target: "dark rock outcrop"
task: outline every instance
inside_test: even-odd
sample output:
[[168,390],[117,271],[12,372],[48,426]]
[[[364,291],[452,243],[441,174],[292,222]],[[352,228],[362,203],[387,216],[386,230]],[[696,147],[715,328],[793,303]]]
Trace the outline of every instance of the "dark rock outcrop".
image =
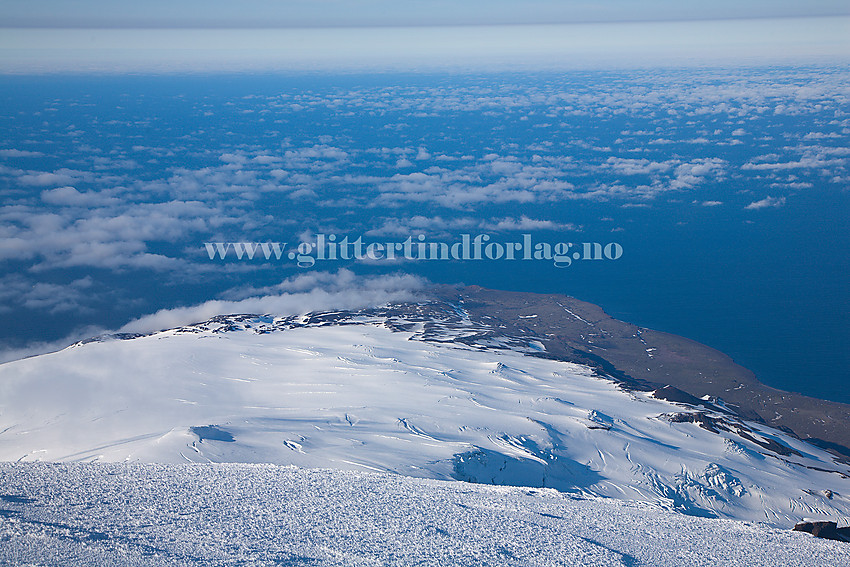
[[[742,418],[792,432],[801,440],[810,440],[850,464],[850,405],[813,398],[772,388],[759,382],[751,371],[738,365],[727,355],[686,338],[641,327],[612,318],[598,306],[562,295],[497,291],[474,286],[463,288],[446,286],[434,292],[445,300],[459,302],[472,322],[484,322],[512,336],[533,335],[545,345],[545,356],[589,365],[631,389],[646,391],[659,390],[659,396],[679,398],[679,403],[706,407],[711,404],[733,412]],[[704,395],[722,399],[723,403],[703,399]],[[665,386],[669,386],[691,397],[681,396]]]
[[818,521],[814,522],[800,522],[795,525],[793,531],[801,531],[809,533],[816,537],[850,543],[850,527],[837,528],[837,522],[827,521]]

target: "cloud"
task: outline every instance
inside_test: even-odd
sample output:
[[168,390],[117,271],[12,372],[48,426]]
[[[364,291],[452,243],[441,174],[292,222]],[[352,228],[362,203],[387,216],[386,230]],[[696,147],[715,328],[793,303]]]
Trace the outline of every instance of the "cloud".
[[247,159],[244,155],[232,153],[224,153],[219,156],[219,160],[227,164],[231,164],[238,165],[246,163]]
[[430,285],[425,279],[409,274],[402,274],[375,276],[366,276],[358,275],[350,270],[343,268],[335,272],[318,271],[301,274],[283,280],[280,284],[259,288],[247,288],[232,290],[224,295],[224,299],[243,299],[259,295],[274,295],[284,293],[301,293],[313,291],[317,289],[331,293],[355,292],[368,293],[375,291],[382,293],[413,292],[420,292]]
[[78,328],[61,339],[50,341],[37,341],[31,342],[23,347],[0,347],[0,364],[33,356],[59,351],[79,341],[102,334],[107,331],[99,326],[87,325]]
[[261,154],[254,157],[252,161],[256,163],[265,165],[278,163],[282,161],[282,158],[275,156],[265,154]]
[[674,189],[688,189],[703,182],[707,177],[722,178],[725,168],[725,164],[724,160],[717,158],[703,158],[679,165],[675,170],[675,178],[670,182],[670,187]]
[[493,222],[482,223],[481,227],[485,229],[497,231],[532,231],[541,230],[564,231],[577,231],[581,230],[581,226],[571,223],[559,223],[549,220],[543,220],[533,219],[523,215],[518,219],[509,217]]
[[780,207],[785,204],[786,198],[782,197],[776,198],[770,196],[758,201],[752,202],[745,207],[745,209],[752,210],[756,210],[764,208],[773,207]]
[[292,169],[305,169],[318,171],[339,166],[350,161],[350,157],[349,153],[342,149],[337,147],[324,144],[318,144],[311,147],[307,147],[291,150],[287,150],[284,154],[285,167]]
[[797,160],[787,162],[771,163],[747,163],[742,166],[742,170],[781,170],[807,168],[825,168],[833,165],[842,164],[846,161],[841,159],[825,160],[812,156],[808,156]]
[[374,184],[380,193],[374,204],[381,205],[403,206],[408,203],[431,202],[447,208],[464,209],[480,203],[539,203],[567,199],[574,185],[564,180],[565,172],[551,167],[525,165],[515,158],[501,158],[495,155],[487,155],[479,162],[455,169],[436,167],[407,174],[396,174],[389,178],[361,179],[360,183]]
[[406,219],[386,218],[379,227],[370,229],[365,232],[365,236],[394,236],[405,237],[427,232],[432,235],[439,234],[445,235],[450,231],[472,229],[479,226],[479,221],[468,217],[445,218],[441,216],[430,216],[416,215]]
[[673,162],[669,161],[661,162],[654,162],[647,159],[619,158],[617,157],[610,157],[606,160],[606,164],[615,171],[627,175],[647,175],[669,171],[672,167]]
[[43,310],[53,314],[70,311],[80,311],[86,302],[86,291],[92,286],[93,280],[89,275],[85,277],[74,281],[67,285],[63,285],[38,282],[23,296],[22,306],[31,309]]
[[533,231],[542,230],[565,231],[577,231],[583,228],[573,223],[559,223],[554,221],[534,219],[523,214],[519,219],[510,217],[481,220],[467,216],[461,217],[447,217],[440,216],[428,217],[419,215],[404,219],[390,218],[384,219],[382,225],[364,232],[365,236],[387,236],[404,237],[427,233],[433,237],[440,236],[450,236],[460,231],[480,230],[497,231]]
[[723,201],[712,200],[708,200],[710,201],[703,201],[700,205],[707,207],[714,207],[723,205]]
[[285,280],[278,285],[259,289],[247,289],[232,291],[231,295],[240,299],[208,301],[195,306],[161,310],[130,322],[121,328],[120,332],[152,332],[204,321],[217,315],[246,313],[267,314],[278,316],[298,315],[316,311],[355,309],[381,306],[392,302],[415,301],[423,297],[426,281],[414,276],[405,275],[374,277],[358,277],[348,270],[342,269],[335,273],[319,272],[302,275]]
[[90,207],[114,205],[121,204],[121,200],[111,196],[106,192],[89,192],[81,193],[75,187],[69,186],[64,186],[55,189],[45,190],[41,192],[41,200],[48,204],[64,206],[73,206]]
[[[43,208],[25,207],[0,209],[0,259],[37,260],[30,268],[38,270],[80,266],[91,266],[115,270],[127,268],[166,270],[187,270],[186,259],[169,257],[149,251],[149,243],[157,242],[176,243],[194,233],[207,232],[213,227],[232,223],[233,219],[222,215],[220,210],[198,202],[169,201],[160,203],[138,203],[100,209],[60,209],[59,214],[43,212]],[[47,200],[57,202],[97,202],[100,198],[97,193],[80,193],[70,187],[65,191],[45,191]],[[105,199],[106,204],[115,204],[109,197]]]
[[802,154],[799,159],[784,161],[778,161],[781,156],[774,154],[760,156],[742,165],[742,170],[765,171],[777,171],[795,169],[825,169],[844,167],[849,162],[846,156],[850,156],[850,148],[844,147],[818,146],[807,146],[803,145],[792,149]]
[[24,174],[17,179],[22,185],[38,186],[61,185],[65,185],[73,183],[76,179],[75,177],[66,173],[56,173],[43,172],[39,173]]
[[0,157],[18,158],[27,157],[42,157],[45,155],[41,152],[35,151],[20,150],[12,148],[10,149],[0,149]]
[[88,294],[95,281],[88,275],[65,284],[34,281],[19,274],[9,274],[0,279],[0,312],[11,310],[4,305],[15,305],[28,309],[46,312],[52,314],[74,311],[90,311],[89,306],[91,302]]
[[623,190],[623,186],[618,184],[610,186],[619,188],[617,192],[606,192],[611,197],[628,198],[632,197],[645,198],[652,198],[667,190],[685,190],[690,189],[710,178],[718,179],[722,178],[727,163],[719,158],[697,158],[683,163],[680,159],[674,159],[662,161],[654,161],[644,158],[630,158],[608,157],[604,163],[597,167],[590,166],[600,172],[611,171],[617,174],[632,176],[648,176],[650,181],[632,188]]
[[809,182],[785,182],[783,183],[771,183],[769,188],[784,189],[811,189],[814,185]]

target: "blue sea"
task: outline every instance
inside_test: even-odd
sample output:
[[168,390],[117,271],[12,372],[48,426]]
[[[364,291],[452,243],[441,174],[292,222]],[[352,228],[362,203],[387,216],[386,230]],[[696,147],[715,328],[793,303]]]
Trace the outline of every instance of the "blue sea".
[[[343,269],[362,275],[412,273],[436,283],[462,283],[507,290],[567,294],[602,306],[612,317],[687,337],[724,351],[771,386],[850,404],[850,168],[850,69],[839,67],[773,67],[736,69],[480,74],[318,74],[151,76],[8,76],[0,78],[0,342],[6,349],[51,344],[104,329],[116,329],[135,318],[159,310],[273,291],[281,281]],[[574,243],[580,257],[564,268],[546,260],[325,260],[305,269],[288,260],[209,258],[205,242],[313,242],[319,234],[371,243],[400,243],[409,238],[450,243],[483,234],[495,242]],[[622,246],[620,258],[587,259],[583,243]]]

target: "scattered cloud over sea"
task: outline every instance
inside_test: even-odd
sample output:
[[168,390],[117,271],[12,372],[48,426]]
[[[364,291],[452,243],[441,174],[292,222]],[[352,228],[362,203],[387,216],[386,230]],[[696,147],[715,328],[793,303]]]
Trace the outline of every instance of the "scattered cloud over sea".
[[[265,289],[272,281],[292,280],[298,268],[266,263],[211,263],[202,243],[270,241],[296,243],[306,234],[360,235],[376,241],[420,234],[439,240],[473,232],[567,234],[570,241],[635,231],[625,216],[665,206],[698,214],[735,210],[756,220],[764,216],[742,212],[792,206],[795,196],[811,191],[843,190],[850,181],[850,126],[845,107],[850,91],[846,68],[811,67],[784,70],[704,70],[583,74],[499,75],[483,80],[460,75],[441,81],[392,79],[371,83],[342,77],[342,84],[304,88],[258,82],[239,91],[186,96],[125,91],[112,93],[122,104],[96,113],[85,94],[69,92],[28,101],[34,120],[16,122],[0,142],[0,264],[0,311],[73,319],[108,305],[132,317],[154,310],[157,298],[115,281],[163,285],[171,289],[203,281],[217,291],[210,298],[253,281],[258,290],[243,297],[219,297],[219,301],[239,302],[295,290]],[[776,120],[800,125],[776,131]]]

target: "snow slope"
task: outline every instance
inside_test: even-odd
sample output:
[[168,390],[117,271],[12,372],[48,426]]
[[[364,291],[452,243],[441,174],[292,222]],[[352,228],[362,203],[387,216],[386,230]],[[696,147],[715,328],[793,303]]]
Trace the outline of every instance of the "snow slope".
[[231,316],[150,335],[86,342],[59,352],[0,365],[0,461],[96,461],[165,463],[206,462],[268,463],[358,471],[390,472],[408,476],[517,486],[550,487],[570,494],[644,501],[691,515],[756,521],[786,528],[805,517],[847,521],[850,516],[850,470],[824,451],[771,428],[737,419],[716,402],[698,406],[668,402],[647,392],[627,391],[585,366],[535,356],[542,344],[533,337],[506,337],[468,322],[461,310],[444,321],[414,310],[315,314],[307,317]]
[[267,465],[223,464],[208,465],[4,463],[0,467],[0,565],[222,566],[227,565],[278,566],[378,566],[436,565],[455,566],[711,566],[750,567],[850,565],[850,545],[751,523],[693,517],[667,511],[655,504],[566,495],[555,490],[483,486],[374,473],[305,469]]

